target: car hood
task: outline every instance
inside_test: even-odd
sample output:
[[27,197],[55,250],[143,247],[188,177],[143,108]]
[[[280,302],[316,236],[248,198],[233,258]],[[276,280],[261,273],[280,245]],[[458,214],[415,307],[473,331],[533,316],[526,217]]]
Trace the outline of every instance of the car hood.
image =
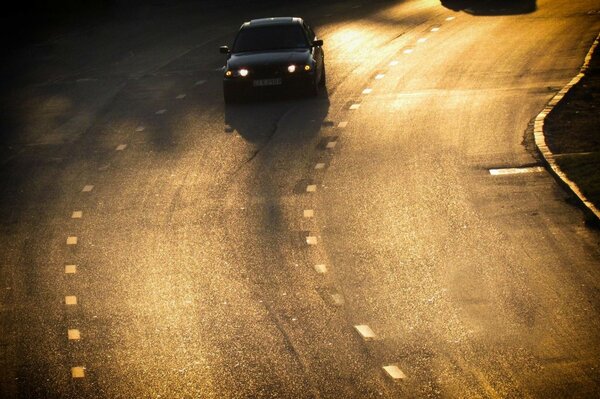
[[227,63],[228,68],[240,68],[244,67],[249,68],[272,65],[309,64],[312,55],[308,49],[302,50],[295,49],[293,50],[272,51],[264,52],[250,52],[246,53],[232,54]]

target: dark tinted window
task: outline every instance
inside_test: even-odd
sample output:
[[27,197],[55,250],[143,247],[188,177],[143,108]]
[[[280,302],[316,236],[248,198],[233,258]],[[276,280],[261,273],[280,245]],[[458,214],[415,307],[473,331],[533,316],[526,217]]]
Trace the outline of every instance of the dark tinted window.
[[297,25],[274,25],[258,27],[245,28],[240,31],[235,41],[233,48],[233,52],[241,52],[271,50],[294,48],[305,48],[309,47],[305,34],[301,26]]

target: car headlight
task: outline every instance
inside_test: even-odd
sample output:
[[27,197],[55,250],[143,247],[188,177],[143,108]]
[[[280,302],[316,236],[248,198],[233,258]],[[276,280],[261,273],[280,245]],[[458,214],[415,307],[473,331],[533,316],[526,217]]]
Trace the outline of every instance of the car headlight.
[[294,73],[296,70],[296,66],[292,64],[287,67],[288,72],[290,73]]
[[240,76],[244,77],[248,76],[249,72],[248,69],[243,68],[238,71],[238,72]]

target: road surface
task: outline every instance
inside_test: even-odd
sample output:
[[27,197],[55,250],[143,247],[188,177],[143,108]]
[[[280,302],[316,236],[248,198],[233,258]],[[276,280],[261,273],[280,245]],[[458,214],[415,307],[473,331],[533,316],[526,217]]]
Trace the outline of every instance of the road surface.
[[[600,233],[584,225],[582,214],[542,166],[532,146],[531,121],[553,95],[576,74],[600,27],[597,1],[539,0],[534,11],[515,6],[464,2],[355,0],[282,4],[161,3],[120,9],[110,16],[17,50],[3,66],[3,134],[0,164],[1,393],[6,398],[408,398],[594,397],[600,393]],[[328,89],[315,99],[284,94],[225,107],[221,89],[223,57],[217,46],[230,44],[238,25],[252,17],[302,15],[325,41]]]

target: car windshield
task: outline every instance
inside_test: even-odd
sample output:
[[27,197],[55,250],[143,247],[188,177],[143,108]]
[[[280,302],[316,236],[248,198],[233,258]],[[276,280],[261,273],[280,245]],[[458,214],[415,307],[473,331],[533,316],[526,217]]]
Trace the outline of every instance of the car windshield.
[[294,48],[308,48],[309,46],[305,35],[301,27],[297,25],[274,25],[258,27],[245,28],[240,31],[235,41],[233,48],[233,52],[242,52],[263,51]]

